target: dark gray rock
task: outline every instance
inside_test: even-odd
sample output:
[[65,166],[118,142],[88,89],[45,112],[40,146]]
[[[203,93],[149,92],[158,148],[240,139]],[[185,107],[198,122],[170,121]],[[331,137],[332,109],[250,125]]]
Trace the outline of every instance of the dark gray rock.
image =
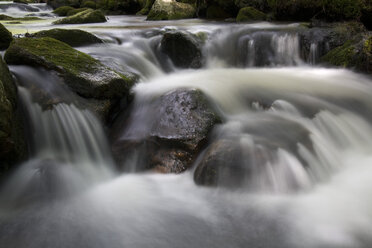
[[202,67],[202,53],[196,37],[191,34],[183,32],[169,32],[164,34],[161,43],[161,51],[167,55],[172,61],[176,67],[185,68],[198,68]]

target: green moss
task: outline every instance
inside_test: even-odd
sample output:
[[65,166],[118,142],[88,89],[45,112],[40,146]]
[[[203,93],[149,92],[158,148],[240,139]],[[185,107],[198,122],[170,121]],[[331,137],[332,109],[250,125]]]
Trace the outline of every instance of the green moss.
[[4,50],[8,48],[9,45],[13,38],[12,37],[12,33],[7,30],[1,23],[0,25],[0,50]]
[[93,1],[86,1],[80,6],[83,8],[87,8],[96,9],[96,3]]
[[150,12],[151,8],[155,1],[156,0],[146,0],[146,2],[144,6],[137,14],[138,15],[146,15]]
[[336,66],[349,67],[352,63],[352,59],[353,57],[356,53],[355,47],[354,47],[352,42],[348,41],[342,46],[336,48],[327,53],[326,55],[322,57],[322,61]]
[[67,13],[70,11],[75,9],[75,8],[68,6],[63,6],[61,7],[60,7],[54,10],[53,13],[59,16],[67,16]]
[[103,43],[102,42],[99,38],[92,34],[85,31],[74,29],[51,29],[49,30],[41,31],[34,34],[32,35],[35,37],[41,38],[42,37],[50,37],[63,42],[71,46],[75,47],[82,46],[99,43]]
[[75,9],[68,11],[67,16],[72,16],[84,11],[88,10],[90,8],[77,8],[79,9]]
[[363,46],[364,51],[370,55],[372,55],[372,36],[368,36],[370,37],[366,39],[364,43],[364,48]]
[[240,10],[236,19],[237,22],[242,22],[255,21],[266,20],[266,14],[252,7],[247,7],[240,9]]
[[147,20],[173,20],[182,19],[193,18],[196,12],[196,9],[192,5],[184,3],[174,2],[167,2],[160,0],[156,0],[151,9],[148,15]]
[[67,17],[57,21],[53,22],[53,24],[71,24],[90,23],[98,23],[105,22],[107,21],[105,17],[101,11],[99,10],[93,10],[89,9],[75,15]]
[[13,21],[27,21],[40,20],[44,20],[38,17],[27,16],[25,17],[13,17],[2,14],[0,14],[0,20]]
[[23,38],[14,40],[6,52],[4,58],[8,64],[15,64],[36,66],[40,66],[49,70],[53,70],[59,73],[63,78],[66,84],[77,93],[84,97],[100,99],[109,99],[123,96],[128,93],[129,89],[134,84],[134,79],[126,77],[117,73],[104,65],[97,60],[86,54],[74,49],[68,45],[52,38],[47,37],[45,38]]

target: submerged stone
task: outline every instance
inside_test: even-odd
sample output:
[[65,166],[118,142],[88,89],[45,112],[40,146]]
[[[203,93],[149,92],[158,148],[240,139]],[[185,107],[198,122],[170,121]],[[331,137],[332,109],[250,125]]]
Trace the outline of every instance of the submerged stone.
[[5,54],[5,59],[9,64],[20,65],[40,66],[49,70],[55,71],[63,78],[65,83],[74,91],[83,97],[101,99],[119,98],[128,94],[129,90],[134,83],[134,79],[122,75],[105,66],[95,59],[88,55],[78,51],[66,44],[52,38],[23,38],[14,40]]

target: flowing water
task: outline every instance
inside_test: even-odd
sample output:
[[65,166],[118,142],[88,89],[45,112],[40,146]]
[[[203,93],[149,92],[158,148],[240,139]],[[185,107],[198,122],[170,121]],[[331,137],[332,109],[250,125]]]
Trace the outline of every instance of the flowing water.
[[[261,23],[241,25],[194,20],[170,22],[145,22],[143,17],[110,17],[109,23],[101,25],[72,25],[91,31],[106,41],[105,44],[79,48],[119,71],[136,73],[141,80],[133,89],[135,97],[127,127],[119,132],[119,138],[129,137],[142,138],[149,134],[154,113],[148,102],[176,88],[198,88],[208,96],[222,115],[224,122],[214,128],[208,145],[219,140],[232,140],[243,152],[238,162],[250,168],[250,174],[243,175],[243,183],[237,188],[217,187],[213,188],[198,186],[193,182],[193,170],[177,175],[166,175],[151,173],[118,173],[110,153],[104,128],[97,117],[87,110],[83,110],[74,103],[84,101],[62,86],[55,77],[47,72],[26,67],[14,66],[10,68],[19,81],[19,94],[26,112],[31,156],[0,188],[0,247],[8,248],[73,247],[121,247],[242,247],[367,248],[372,246],[372,144],[372,82],[370,78],[348,70],[332,69],[314,66],[320,57],[317,43],[311,43],[309,54],[303,55],[297,24],[281,24]],[[159,43],[164,31],[173,29],[206,35],[201,45],[203,49],[203,68],[196,70],[180,70],[160,52]],[[59,103],[50,108],[35,103],[29,89],[36,87],[63,99],[63,103]],[[30,31],[51,28],[49,20],[30,26]],[[139,159],[129,159],[124,166],[131,168],[141,167]],[[23,13],[21,8],[16,15]]]

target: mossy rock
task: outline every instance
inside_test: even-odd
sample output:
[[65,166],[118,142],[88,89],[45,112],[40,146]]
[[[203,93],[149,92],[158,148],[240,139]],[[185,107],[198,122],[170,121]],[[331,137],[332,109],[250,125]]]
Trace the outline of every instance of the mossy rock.
[[7,30],[1,23],[0,26],[0,50],[4,50],[8,48],[12,40],[13,40],[12,33]]
[[13,17],[2,14],[0,14],[0,20],[9,21],[29,21],[40,20],[44,20],[41,18],[33,16],[19,17]]
[[79,8],[81,3],[81,1],[79,0],[48,0],[47,3],[50,6],[54,9],[56,9],[60,7],[67,6],[73,7],[75,8]]
[[67,16],[67,13],[70,11],[75,9],[75,8],[68,6],[63,6],[61,7],[60,7],[54,10],[53,13],[59,16]]
[[358,41],[352,40],[347,41],[345,44],[329,51],[326,55],[322,57],[322,62],[326,63],[330,65],[339,67],[355,69],[355,70],[369,74],[372,73],[372,36],[364,36],[362,40]]
[[79,9],[74,9],[69,11],[67,14],[67,16],[72,16],[84,11],[88,10],[90,8],[77,8]]
[[270,8],[274,13],[275,19],[283,21],[308,21],[314,17],[321,12],[323,8],[322,3],[323,0],[273,0],[267,2]]
[[142,9],[138,12],[135,14],[140,15],[147,15],[150,11],[152,7],[153,3],[154,5],[155,0],[146,0],[145,4]]
[[5,59],[8,64],[38,66],[40,66],[46,69],[55,71],[63,78],[65,83],[74,91],[81,96],[88,98],[105,99],[120,98],[127,95],[134,82],[134,79],[122,75],[105,66],[97,60],[86,54],[76,50],[70,46],[62,42],[52,38],[47,37],[45,38],[27,38],[15,39],[11,44],[5,54]]
[[96,9],[96,3],[93,1],[86,1],[82,3],[81,7],[83,8],[87,8]]
[[143,0],[137,1],[139,0],[98,0],[97,3],[97,8],[99,8],[103,10],[107,13],[114,14],[134,14],[138,12],[145,6],[145,2]]
[[25,141],[22,121],[17,110],[17,93],[16,86],[14,82],[7,66],[0,56],[0,129],[0,176],[12,166],[24,158],[26,151]]
[[240,9],[240,10],[236,19],[237,22],[242,22],[259,21],[265,20],[267,19],[266,14],[252,7],[247,7]]
[[269,11],[271,10],[269,6],[269,4],[267,0],[235,0],[235,5],[240,9],[247,7],[252,7],[263,12]]
[[184,3],[180,3],[173,0],[169,2],[168,1],[160,0],[156,0],[152,6],[152,7],[148,15],[147,20],[172,20],[183,19],[192,18],[196,15],[196,11],[195,7],[189,4]]
[[63,42],[73,47],[85,46],[93,44],[102,43],[103,43],[103,41],[94,35],[88,32],[76,29],[51,29],[49,30],[41,31],[34,34],[33,33],[33,37],[39,37],[37,38],[46,37],[50,37]]
[[330,21],[351,20],[359,20],[362,14],[362,0],[324,0],[323,6],[324,14],[325,19]]
[[93,10],[89,9],[75,15],[63,18],[52,23],[55,25],[62,24],[73,24],[92,23],[98,23],[107,22],[106,18],[100,10]]

